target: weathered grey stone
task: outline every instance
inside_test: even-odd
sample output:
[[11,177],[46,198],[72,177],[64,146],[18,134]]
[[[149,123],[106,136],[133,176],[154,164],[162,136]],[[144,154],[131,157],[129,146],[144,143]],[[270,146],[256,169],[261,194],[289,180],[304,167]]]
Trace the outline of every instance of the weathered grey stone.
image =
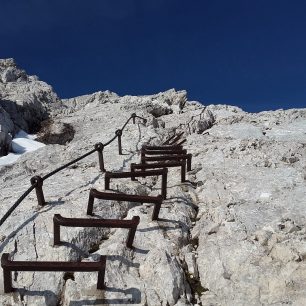
[[20,81],[25,81],[27,80],[27,76],[24,70],[18,69],[18,68],[15,63],[14,59],[11,58],[9,59],[0,60],[0,73],[1,79],[3,83],[13,82]]
[[28,77],[24,71],[18,68],[13,59],[1,60],[0,61],[0,74],[2,79],[2,83],[0,83],[0,105],[9,115],[15,126],[15,130],[23,129],[27,132],[37,132],[40,127],[40,122],[48,118],[53,103],[59,103],[59,100],[57,96],[53,91],[51,86],[42,81],[38,81],[36,77]]
[[10,149],[11,145],[12,138],[14,135],[14,125],[8,113],[0,106],[0,156],[6,155]]
[[[136,118],[136,126],[129,122],[122,136],[123,155],[119,156],[116,140],[103,151],[106,170],[114,171],[128,170],[131,162],[139,162],[139,150],[143,144],[159,144],[174,131],[185,130],[186,149],[193,154],[192,171],[187,174],[187,183],[180,184],[180,168],[170,168],[168,175],[168,198],[163,202],[158,221],[151,221],[152,205],[111,201],[95,201],[93,218],[130,218],[136,215],[140,216],[140,223],[134,240],[134,250],[125,247],[127,229],[62,228],[61,235],[64,245],[52,247],[53,232],[52,217],[57,212],[66,217],[85,217],[89,191],[91,187],[104,190],[103,173],[99,172],[97,154],[92,155],[46,180],[43,187],[48,205],[38,210],[35,193],[31,193],[2,226],[0,251],[9,252],[14,260],[97,260],[100,255],[107,255],[106,290],[96,291],[97,273],[77,273],[66,275],[60,273],[20,272],[14,276],[14,285],[20,289],[12,294],[0,294],[0,303],[4,305],[102,305],[135,304],[152,306],[215,305],[304,305],[306,301],[305,287],[306,283],[305,245],[306,233],[305,182],[306,110],[292,110],[248,114],[236,107],[217,105],[202,106],[195,102],[186,102],[181,110],[179,106],[187,95],[171,90],[154,96],[134,97],[130,96],[120,97],[111,93],[99,93],[64,101],[53,118],[55,124],[67,123],[75,128],[75,136],[67,146],[49,145],[21,157],[13,166],[1,167],[1,211],[2,215],[29,185],[29,178],[34,175],[42,175],[92,149],[97,142],[106,143],[134,111],[148,119],[147,126]],[[127,179],[111,181],[111,189],[132,194],[155,195],[160,193],[160,177],[131,181]],[[172,109],[172,113],[163,114],[156,120],[146,107],[153,104]],[[206,113],[211,124],[206,133],[197,133],[207,127],[197,125],[200,112]],[[189,135],[185,126],[193,117],[196,129]],[[0,291],[3,277],[0,273]]]

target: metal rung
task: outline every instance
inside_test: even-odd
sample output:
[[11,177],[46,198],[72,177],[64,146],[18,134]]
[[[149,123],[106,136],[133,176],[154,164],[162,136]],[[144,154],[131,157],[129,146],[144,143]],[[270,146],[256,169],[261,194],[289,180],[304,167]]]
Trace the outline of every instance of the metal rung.
[[4,288],[4,292],[7,293],[13,292],[16,289],[12,287],[12,271],[50,271],[71,272],[69,271],[78,272],[91,272],[98,271],[97,289],[105,289],[104,281],[106,262],[106,256],[101,256],[100,261],[96,262],[64,262],[60,261],[56,262],[52,261],[10,261],[8,253],[4,253],[1,258],[1,265],[3,269]]

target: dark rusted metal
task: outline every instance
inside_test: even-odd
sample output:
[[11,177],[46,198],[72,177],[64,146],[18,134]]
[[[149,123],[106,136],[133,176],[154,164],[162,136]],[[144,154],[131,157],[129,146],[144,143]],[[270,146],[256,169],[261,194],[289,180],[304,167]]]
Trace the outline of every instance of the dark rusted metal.
[[183,132],[182,132],[178,134],[175,134],[170,137],[165,141],[164,140],[163,145],[168,145],[172,144],[170,142],[174,140],[175,137],[180,137],[185,133]]
[[136,177],[138,177],[159,176],[160,174],[162,177],[162,189],[161,194],[164,200],[165,198],[166,200],[167,190],[167,177],[168,169],[166,168],[162,168],[164,169],[146,171],[132,172],[106,172],[105,175],[105,190],[109,190],[110,188],[110,179],[113,178],[130,178],[134,181]]
[[152,203],[154,204],[154,208],[152,216],[152,220],[157,220],[160,209],[162,202],[163,199],[161,195],[157,196],[146,196],[134,195],[118,193],[100,192],[95,189],[91,189],[90,192],[87,209],[87,214],[92,216],[93,212],[93,208],[94,200],[95,198],[100,199],[106,200],[123,201],[133,202],[146,203]]
[[72,271],[77,272],[98,272],[97,289],[105,289],[104,281],[106,262],[106,256],[101,256],[99,262],[66,262],[58,261],[60,262],[48,261],[10,261],[8,253],[3,253],[1,259],[1,265],[3,269],[4,289],[4,293],[9,293],[14,291],[14,288],[12,286],[12,271],[43,271],[68,272]]
[[171,145],[174,145],[177,141],[181,139],[184,133],[184,132],[180,133],[175,137],[175,138],[168,142],[170,143],[167,144]]
[[133,122],[133,124],[137,123],[135,121],[136,115],[137,117],[136,113],[132,113],[131,115]]
[[99,163],[99,167],[102,172],[105,172],[106,171],[104,166],[104,162],[103,153],[104,145],[100,142],[95,144],[95,149],[96,149],[98,153]]
[[61,243],[60,236],[60,226],[71,227],[95,227],[118,228],[130,228],[126,244],[127,247],[132,248],[133,241],[136,230],[140,220],[139,216],[135,216],[130,220],[103,219],[99,219],[77,218],[67,218],[63,217],[59,214],[55,214],[53,218],[54,232],[54,245],[58,245]]
[[[181,167],[181,182],[185,182],[186,180],[186,160],[181,160],[177,161],[173,161],[148,164],[138,164],[132,163],[131,166],[131,172],[135,173],[135,172],[135,170],[140,169],[140,170],[151,169],[161,168],[176,167]],[[136,173],[140,173],[138,172],[136,172]]]
[[18,206],[27,196],[29,194],[35,189],[35,186],[33,185],[27,189],[18,199],[9,209],[4,215],[1,219],[0,222],[0,227],[5,221]]
[[190,153],[186,155],[188,156],[187,159],[187,171],[191,171],[192,169],[192,154]]
[[187,139],[183,139],[182,141],[177,144],[180,145],[181,145],[187,141]]
[[156,146],[144,145],[142,148],[146,150],[176,150],[183,149],[182,146],[178,145],[172,145],[174,146],[166,145]]
[[173,134],[172,136],[167,139],[167,140],[163,142],[163,145],[168,145],[169,144],[169,140],[170,142],[176,135],[177,134]]
[[191,171],[192,154],[182,154],[180,155],[170,155],[158,156],[150,157],[141,155],[141,163],[144,164],[149,161],[150,162],[155,162],[172,160],[175,161],[186,160],[187,162],[187,171]]
[[45,199],[44,196],[42,187],[43,185],[43,179],[39,176],[35,176],[30,179],[31,185],[35,187],[36,194],[38,202],[39,205],[42,206],[46,205]]
[[122,130],[118,129],[115,133],[118,138],[118,145],[119,155],[122,155],[122,146],[121,142]]
[[187,154],[187,150],[185,149],[181,149],[163,150],[150,150],[142,149],[141,152],[142,154],[140,155],[164,155],[171,154],[175,155],[182,154]]

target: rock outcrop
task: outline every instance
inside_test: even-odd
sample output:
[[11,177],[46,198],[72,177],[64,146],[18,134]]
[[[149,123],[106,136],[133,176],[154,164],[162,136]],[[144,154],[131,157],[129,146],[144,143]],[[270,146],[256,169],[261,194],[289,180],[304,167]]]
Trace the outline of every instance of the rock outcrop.
[[[17,131],[21,129],[29,133],[37,132],[40,128],[40,123],[48,118],[52,108],[52,104],[59,104],[61,103],[59,99],[52,89],[52,87],[44,82],[38,80],[37,76],[28,76],[24,70],[20,70],[13,59],[5,59],[0,61],[0,124],[1,128],[0,145],[0,156],[4,154],[10,146],[11,139]],[[14,128],[12,128],[12,123],[13,122]],[[4,111],[6,115],[3,115]]]
[[70,142],[74,137],[75,132],[73,126],[67,123],[66,123],[59,121],[54,122],[54,120],[48,119],[50,120],[43,121],[41,125],[41,128],[37,136],[36,140],[45,144],[59,144],[64,145]]
[[7,155],[10,149],[12,139],[12,135],[14,135],[14,124],[9,115],[0,105],[0,156]]
[[[187,173],[188,182],[180,184],[180,169],[170,168],[168,176],[168,196],[162,205],[158,221],[151,221],[153,206],[148,204],[97,200],[95,204],[94,216],[89,218],[120,219],[141,216],[132,250],[125,247],[126,229],[69,228],[63,227],[60,238],[65,242],[59,247],[53,247],[53,214],[60,214],[65,217],[86,217],[86,208],[90,187],[103,191],[105,175],[99,171],[97,155],[91,155],[44,181],[43,188],[48,205],[38,209],[35,193],[31,193],[1,227],[1,253],[8,252],[14,260],[27,260],[96,261],[100,255],[107,255],[106,278],[106,290],[96,290],[97,273],[19,272],[14,274],[13,285],[19,289],[11,294],[0,293],[1,305],[102,305],[135,304],[151,306],[218,305],[306,305],[306,282],[306,208],[305,204],[306,188],[306,109],[282,110],[253,114],[247,113],[236,107],[221,105],[202,105],[197,102],[186,102],[186,93],[172,90],[152,96],[135,97],[127,96],[121,97],[109,92],[102,92],[65,101],[52,119],[55,124],[70,124],[76,133],[67,146],[51,144],[21,158],[12,166],[1,167],[1,212],[2,216],[28,185],[30,177],[47,173],[92,149],[97,142],[106,143],[134,111],[148,119],[146,126],[137,119],[137,125],[128,124],[122,136],[123,155],[119,155],[116,140],[103,150],[106,171],[128,171],[131,162],[139,162],[139,150],[144,143],[159,144],[175,131],[184,131],[187,142],[183,145],[193,155],[192,170]],[[111,182],[111,189],[131,194],[160,195],[160,177],[132,180],[124,179]],[[158,116],[149,108],[156,104]],[[0,273],[0,290],[3,290],[3,277]]]

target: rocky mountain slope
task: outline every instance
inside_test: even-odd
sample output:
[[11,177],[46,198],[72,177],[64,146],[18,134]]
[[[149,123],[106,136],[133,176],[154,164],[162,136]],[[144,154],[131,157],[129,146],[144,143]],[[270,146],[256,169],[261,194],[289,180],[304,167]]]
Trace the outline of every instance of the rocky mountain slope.
[[13,59],[0,60],[0,156],[6,155],[11,147],[11,141],[17,132],[21,129],[29,133],[37,132],[39,130],[41,121],[42,121],[48,118],[51,111],[51,105],[55,106],[60,103],[60,100],[49,85],[42,81],[39,81],[37,76],[28,76],[25,71],[19,68]]
[[[0,273],[0,305],[61,305],[65,306],[134,304],[151,306],[216,305],[306,305],[306,265],[306,229],[305,225],[306,205],[306,109],[281,110],[250,114],[236,107],[221,105],[205,105],[187,100],[186,91],[169,90],[155,95],[138,97],[128,96],[120,97],[112,92],[102,92],[63,101],[55,101],[61,107],[49,108],[53,126],[66,124],[74,129],[73,137],[66,145],[50,144],[34,152],[24,155],[13,165],[0,167],[1,181],[1,216],[30,185],[29,180],[33,175],[43,175],[92,149],[95,143],[109,141],[133,111],[149,120],[144,125],[139,119],[136,125],[129,123],[122,137],[123,155],[119,155],[116,141],[104,149],[105,168],[109,171],[128,171],[131,163],[140,161],[139,150],[143,144],[159,144],[174,132],[184,131],[187,141],[183,146],[193,155],[192,171],[187,172],[188,183],[180,183],[180,169],[169,168],[167,199],[163,202],[158,221],[151,221],[152,205],[100,200],[95,201],[95,218],[130,218],[137,215],[140,219],[132,250],[125,246],[127,231],[123,229],[71,228],[66,227],[61,230],[61,239],[66,242],[57,248],[53,246],[53,214],[60,214],[65,217],[86,217],[86,209],[90,187],[104,190],[104,174],[99,171],[98,156],[94,154],[45,180],[43,188],[48,206],[38,208],[35,192],[31,193],[1,227],[1,253],[8,252],[14,260],[96,261],[100,255],[108,255],[105,278],[107,289],[102,291],[96,289],[97,273],[21,272],[13,273],[13,286],[19,290],[9,294],[3,294],[3,277]],[[119,179],[111,183],[112,189],[131,194],[160,195],[160,178],[141,178],[137,181]]]

